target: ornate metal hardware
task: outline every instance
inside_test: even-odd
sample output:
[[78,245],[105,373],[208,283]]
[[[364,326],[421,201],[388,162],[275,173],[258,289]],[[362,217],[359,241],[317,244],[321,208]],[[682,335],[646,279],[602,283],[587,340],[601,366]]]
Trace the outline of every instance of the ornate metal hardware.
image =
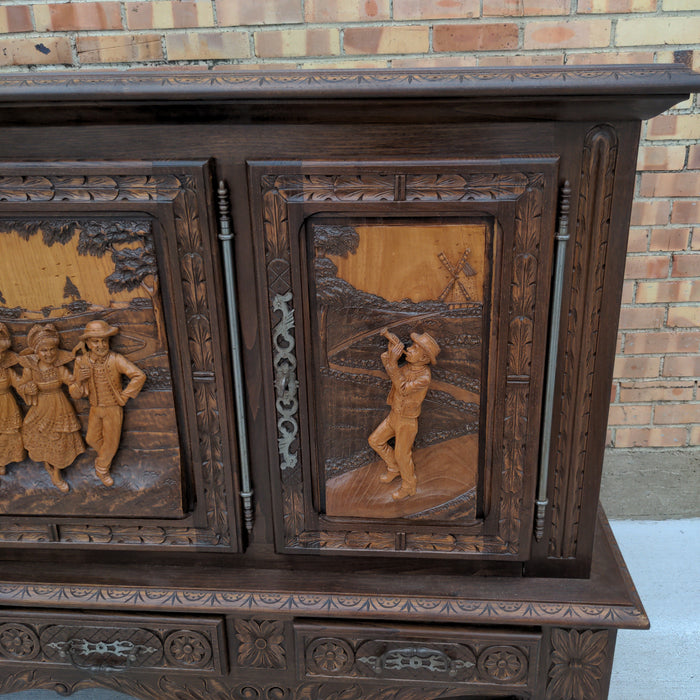
[[561,190],[560,213],[558,231],[556,235],[556,253],[553,290],[551,306],[545,388],[542,439],[540,453],[539,479],[536,503],[535,538],[540,541],[544,532],[546,509],[548,504],[547,493],[547,486],[549,470],[549,458],[552,434],[552,421],[558,350],[567,242],[570,238],[568,233],[571,190],[569,181],[566,180]]
[[254,518],[253,499],[253,492],[251,484],[247,435],[247,428],[245,418],[245,397],[239,336],[233,244],[233,235],[230,218],[229,191],[222,179],[218,187],[219,237],[221,244],[227,300],[229,338],[233,368],[234,390],[238,438],[241,484],[240,496],[242,501],[245,525],[248,532],[252,531]]

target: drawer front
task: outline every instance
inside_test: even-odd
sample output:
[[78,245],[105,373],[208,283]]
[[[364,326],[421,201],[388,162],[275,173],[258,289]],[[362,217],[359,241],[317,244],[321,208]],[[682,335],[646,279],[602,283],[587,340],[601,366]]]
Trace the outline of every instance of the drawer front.
[[541,643],[541,633],[516,630],[489,631],[482,629],[421,628],[417,627],[391,628],[306,623],[295,625],[298,680],[325,678],[406,682],[432,682],[508,690],[534,691]]
[[225,646],[224,626],[222,618],[200,617],[165,618],[161,617],[29,613],[23,611],[0,614],[0,664],[15,662],[72,667],[92,672],[143,671],[193,672],[197,674],[223,675],[228,667]]

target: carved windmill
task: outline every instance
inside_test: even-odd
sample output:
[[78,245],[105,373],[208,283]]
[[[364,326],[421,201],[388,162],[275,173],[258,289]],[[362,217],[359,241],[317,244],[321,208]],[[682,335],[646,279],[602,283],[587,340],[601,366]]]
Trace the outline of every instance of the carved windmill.
[[447,270],[450,275],[450,280],[439,296],[438,299],[452,308],[460,308],[468,305],[473,300],[466,287],[460,278],[462,276],[467,277],[471,277],[477,274],[467,259],[471,249],[465,249],[457,264],[454,266],[443,252],[438,253],[438,257],[443,267]]

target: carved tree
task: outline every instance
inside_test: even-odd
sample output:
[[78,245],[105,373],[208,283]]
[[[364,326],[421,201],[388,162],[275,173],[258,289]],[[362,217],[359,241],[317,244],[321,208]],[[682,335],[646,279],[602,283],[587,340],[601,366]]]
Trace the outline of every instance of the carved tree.
[[165,341],[163,316],[157,298],[159,290],[159,280],[154,246],[148,222],[140,221],[87,221],[82,223],[79,236],[78,254],[101,257],[110,252],[116,270],[104,280],[109,292],[131,291],[140,287],[146,292],[151,300],[156,327],[158,344],[160,348],[164,347]]
[[66,280],[63,291],[63,299],[79,300],[82,298],[80,293],[76,285],[72,281],[69,276],[66,276]]

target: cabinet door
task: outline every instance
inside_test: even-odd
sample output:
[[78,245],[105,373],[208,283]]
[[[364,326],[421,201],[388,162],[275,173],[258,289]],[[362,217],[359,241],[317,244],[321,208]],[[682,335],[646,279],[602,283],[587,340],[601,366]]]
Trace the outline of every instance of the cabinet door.
[[207,162],[170,163],[63,163],[1,164],[0,169],[0,332],[3,338],[1,407],[0,542],[5,543],[112,546],[238,549],[238,521],[233,499],[234,477],[230,469],[231,439],[225,396],[231,391],[225,355],[215,349],[226,347],[223,311],[212,300],[220,298],[222,285],[217,265],[215,223],[210,219],[211,181]]
[[278,550],[289,552],[369,552],[523,559],[528,555],[532,520],[555,212],[557,159],[553,157],[513,157],[505,159],[422,163],[249,163],[249,174],[260,247],[258,253],[271,341],[270,446]]

